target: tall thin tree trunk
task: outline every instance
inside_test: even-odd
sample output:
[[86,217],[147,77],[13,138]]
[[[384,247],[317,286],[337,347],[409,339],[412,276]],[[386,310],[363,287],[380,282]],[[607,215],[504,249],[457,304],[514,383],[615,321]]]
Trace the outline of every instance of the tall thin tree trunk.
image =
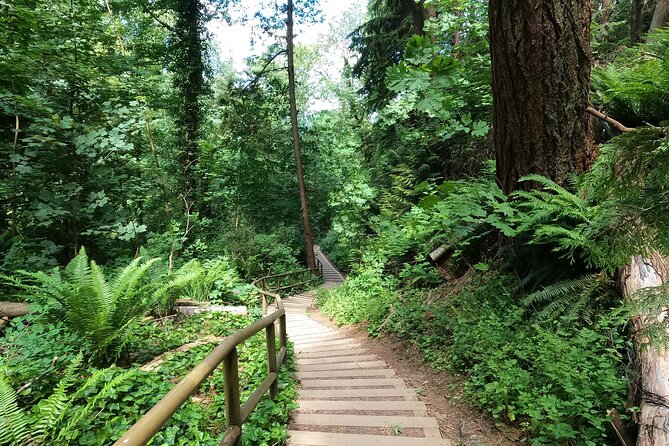
[[[518,178],[533,173],[547,176],[559,183],[564,183],[571,175],[588,169],[594,157],[591,124],[586,112],[589,102],[591,62],[590,39],[591,0],[568,1],[560,0],[489,0],[490,39],[492,58],[494,115],[493,124],[498,178],[505,192],[509,193],[518,187]],[[528,183],[521,187],[533,187]]]
[[669,19],[669,0],[658,0],[658,1],[655,7],[649,31],[649,34],[653,32],[658,28],[666,26]]
[[[461,41],[461,32],[462,31],[458,30],[454,32],[453,45],[454,47],[458,47],[460,45]],[[456,17],[460,17],[462,13],[462,11],[460,10],[456,10],[455,13]],[[459,58],[459,56],[458,52],[453,53],[453,57],[458,58]]]
[[[669,351],[648,344],[649,340],[642,332],[654,323],[665,323],[669,316],[666,308],[659,314],[639,314],[631,320],[635,334],[634,339],[637,355],[637,362],[641,377],[641,406],[639,422],[639,434],[636,446],[664,446],[669,445]],[[669,258],[656,253],[647,258],[636,256],[621,272],[621,286],[626,300],[634,307],[639,297],[638,291],[661,286],[669,280]],[[669,331],[665,333],[669,337]]]
[[414,1],[416,0],[404,0],[407,7],[411,12],[412,17],[413,29],[416,34],[423,35],[425,34],[424,26],[426,21],[430,18],[435,16],[436,12],[434,8],[426,8],[424,0]]
[[310,269],[316,267],[315,257],[313,249],[313,231],[308,209],[308,201],[303,168],[297,116],[297,107],[295,87],[294,49],[293,38],[293,0],[288,0],[287,7],[287,49],[290,103],[290,111],[297,173],[302,213],[307,265]]
[[[180,158],[183,180],[181,196],[184,204],[184,213],[188,212],[194,208],[198,187],[198,179],[196,173],[199,152],[198,143],[200,132],[201,115],[200,98],[206,87],[204,78],[205,64],[203,57],[203,44],[201,35],[203,24],[202,12],[203,6],[200,0],[177,0],[175,9],[177,20],[174,32],[175,41],[173,70],[175,86],[178,92],[180,104],[177,114],[178,138],[180,145]],[[202,204],[197,208],[202,212]]]
[[599,22],[602,26],[609,22],[613,9],[612,7],[611,0],[602,0],[601,9],[601,14]]
[[631,4],[630,27],[630,35],[631,43],[634,44],[639,43],[641,40],[642,29],[643,13],[643,8],[646,0],[633,0]]

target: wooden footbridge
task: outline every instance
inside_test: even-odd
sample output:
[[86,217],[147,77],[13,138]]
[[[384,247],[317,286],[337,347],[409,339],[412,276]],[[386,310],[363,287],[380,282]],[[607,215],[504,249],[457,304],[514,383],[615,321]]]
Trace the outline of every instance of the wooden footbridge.
[[[428,416],[426,405],[419,400],[416,390],[408,387],[383,360],[370,353],[359,343],[337,330],[316,321],[309,316],[310,309],[314,308],[315,291],[304,292],[283,299],[272,291],[308,286],[316,278],[323,277],[326,287],[334,287],[343,282],[344,277],[321,251],[314,247],[319,266],[315,269],[267,277],[257,280],[255,285],[262,286],[263,306],[266,315],[270,300],[277,309],[250,326],[230,336],[187,376],[117,442],[114,446],[145,445],[212,372],[222,362],[225,375],[226,433],[220,444],[224,446],[241,446],[242,425],[267,391],[273,398],[278,391],[278,370],[285,358],[287,338],[294,343],[297,357],[299,386],[299,408],[292,415],[288,446],[451,446],[450,441],[442,439],[436,419]],[[268,376],[245,403],[240,402],[236,348],[239,344],[262,330],[266,331],[268,350]]]

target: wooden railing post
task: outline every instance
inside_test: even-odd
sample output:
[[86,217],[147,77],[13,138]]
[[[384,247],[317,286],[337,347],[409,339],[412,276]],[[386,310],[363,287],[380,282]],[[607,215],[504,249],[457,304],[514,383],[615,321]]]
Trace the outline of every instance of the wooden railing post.
[[240,395],[238,369],[238,355],[236,346],[227,356],[224,360],[224,385],[225,397],[226,419],[226,425],[227,431],[237,428],[239,429],[239,434],[232,446],[242,446],[242,423],[240,401]]
[[269,373],[277,373],[277,379],[273,383],[270,388],[270,397],[274,400],[278,394],[278,375],[279,365],[277,364],[276,343],[275,329],[275,325],[271,323],[266,329],[267,353],[268,365],[268,369]]
[[287,330],[286,317],[285,313],[280,317],[279,321],[280,331],[280,346],[282,349],[287,348]]

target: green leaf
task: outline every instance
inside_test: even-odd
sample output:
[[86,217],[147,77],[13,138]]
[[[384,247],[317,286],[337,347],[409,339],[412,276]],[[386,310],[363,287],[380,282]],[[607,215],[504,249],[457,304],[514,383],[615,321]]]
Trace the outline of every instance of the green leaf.
[[480,263],[482,262],[475,264],[473,267],[475,270],[483,272],[486,272],[490,270],[490,266],[486,263]]

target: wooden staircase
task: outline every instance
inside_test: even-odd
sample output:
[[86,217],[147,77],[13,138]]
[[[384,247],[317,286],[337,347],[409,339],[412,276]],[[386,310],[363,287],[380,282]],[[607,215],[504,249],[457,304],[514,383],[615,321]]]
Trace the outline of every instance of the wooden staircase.
[[[299,409],[294,412],[288,445],[296,446],[451,446],[450,441],[442,439],[436,419],[428,417],[426,405],[419,400],[415,389],[407,388],[403,380],[396,377],[395,371],[375,355],[371,354],[361,345],[338,330],[330,328],[310,318],[307,310],[314,304],[315,292],[308,292],[284,299],[287,315],[288,337],[295,345],[298,367],[297,376],[301,382],[299,389]],[[343,276],[317,248],[316,253],[323,266],[323,273],[328,287],[336,286],[343,281]]]

